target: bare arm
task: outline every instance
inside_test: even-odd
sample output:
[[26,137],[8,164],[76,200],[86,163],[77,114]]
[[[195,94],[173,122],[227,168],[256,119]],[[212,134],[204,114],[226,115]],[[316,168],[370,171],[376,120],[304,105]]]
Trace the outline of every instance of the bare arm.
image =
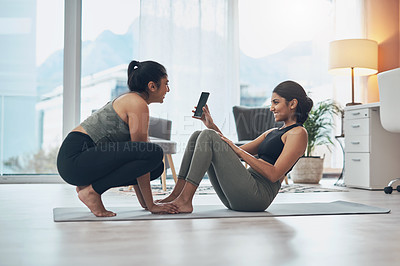
[[136,195],[141,206],[145,209],[147,209],[146,202],[145,204],[144,198],[138,185],[133,185]]
[[131,141],[135,141],[148,142],[148,132],[149,116],[149,112],[148,105],[143,102],[136,102],[128,107],[127,108],[128,123],[131,139]]
[[222,139],[226,141],[239,156],[255,170],[262,175],[267,178],[272,182],[275,182],[282,178],[289,169],[295,164],[299,157],[303,155],[305,151],[307,143],[307,133],[305,129],[301,127],[299,127],[288,132],[283,150],[274,165],[271,164],[261,159],[256,158],[246,151],[238,147],[229,140],[222,136]]
[[[270,129],[262,134],[254,140],[241,146],[240,148],[249,153],[253,155],[257,154],[258,152],[258,147],[265,138],[268,133],[274,129]],[[223,136],[223,134],[216,124],[214,123],[207,104],[205,107],[203,107],[203,113],[201,118],[195,117],[193,115],[193,118],[201,120],[207,128],[212,129],[219,133]],[[192,110],[193,114],[196,110]]]
[[[149,111],[148,106],[146,102],[138,98],[133,98],[132,95],[128,101],[124,102],[124,109],[127,117],[127,121],[129,128],[131,139],[133,141],[148,142],[148,133],[149,115]],[[139,202],[143,208],[146,208],[153,213],[178,213],[178,208],[172,204],[155,204],[153,201],[152,192],[150,182],[150,173],[146,173],[146,174],[142,176],[137,178],[138,185],[134,186]]]
[[266,136],[267,135],[274,129],[270,129],[262,134],[258,137],[252,141],[241,146],[239,147],[243,150],[252,155],[254,155],[258,154],[258,149],[259,145],[263,142]]
[[[150,173],[148,173],[138,178],[137,177],[138,187],[140,191],[145,205],[150,212],[155,213],[178,213],[178,208],[174,205],[170,203],[162,204],[155,204],[153,201],[152,193],[150,183]],[[140,200],[138,196],[139,202]]]

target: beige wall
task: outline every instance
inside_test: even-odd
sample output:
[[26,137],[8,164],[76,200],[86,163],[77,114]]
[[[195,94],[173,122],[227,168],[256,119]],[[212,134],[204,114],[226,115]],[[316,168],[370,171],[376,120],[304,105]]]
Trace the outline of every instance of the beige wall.
[[[400,15],[399,17],[400,9],[400,0],[365,0],[365,7],[366,29],[368,39],[376,40],[379,44],[378,49],[378,73],[395,68],[400,67]],[[367,96],[367,102],[379,102],[379,94],[376,74],[372,76],[368,77]]]

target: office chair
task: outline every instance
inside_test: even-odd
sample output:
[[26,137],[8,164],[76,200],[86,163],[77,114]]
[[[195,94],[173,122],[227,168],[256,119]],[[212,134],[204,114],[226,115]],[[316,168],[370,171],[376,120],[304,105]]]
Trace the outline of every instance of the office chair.
[[233,111],[238,139],[239,141],[235,144],[239,146],[247,143],[253,140],[263,133],[269,129],[276,127],[280,127],[284,124],[281,122],[276,122],[273,113],[266,107],[254,107],[234,106]]
[[[378,80],[380,103],[380,116],[382,127],[389,132],[400,133],[400,122],[397,111],[399,106],[398,102],[400,98],[400,67],[395,69],[389,70],[378,74]],[[387,194],[391,194],[393,190],[392,186],[395,182],[400,181],[400,177],[390,181],[387,187],[384,188],[384,192]],[[400,185],[395,189],[400,192]]]

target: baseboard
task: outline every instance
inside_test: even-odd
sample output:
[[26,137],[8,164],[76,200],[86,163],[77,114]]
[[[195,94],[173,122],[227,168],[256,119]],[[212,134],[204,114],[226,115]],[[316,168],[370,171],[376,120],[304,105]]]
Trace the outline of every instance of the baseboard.
[[65,183],[60,176],[56,174],[43,175],[37,174],[26,175],[20,174],[22,175],[1,175],[0,178],[0,184],[36,184],[34,183],[40,184],[38,183],[44,184],[42,183],[52,184]]

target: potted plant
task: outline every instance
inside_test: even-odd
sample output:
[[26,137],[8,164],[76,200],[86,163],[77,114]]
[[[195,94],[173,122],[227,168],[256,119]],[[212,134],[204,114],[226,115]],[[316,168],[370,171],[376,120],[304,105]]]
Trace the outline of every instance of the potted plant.
[[333,120],[334,116],[341,112],[342,112],[341,108],[331,100],[326,100],[316,104],[310,112],[308,118],[303,125],[308,133],[308,140],[306,154],[300,158],[291,171],[290,176],[294,183],[313,183],[317,184],[321,180],[323,173],[323,168],[324,156],[314,156],[313,152],[316,146],[322,145],[326,145],[330,151],[330,145],[333,144],[331,137],[331,131],[334,126]]

